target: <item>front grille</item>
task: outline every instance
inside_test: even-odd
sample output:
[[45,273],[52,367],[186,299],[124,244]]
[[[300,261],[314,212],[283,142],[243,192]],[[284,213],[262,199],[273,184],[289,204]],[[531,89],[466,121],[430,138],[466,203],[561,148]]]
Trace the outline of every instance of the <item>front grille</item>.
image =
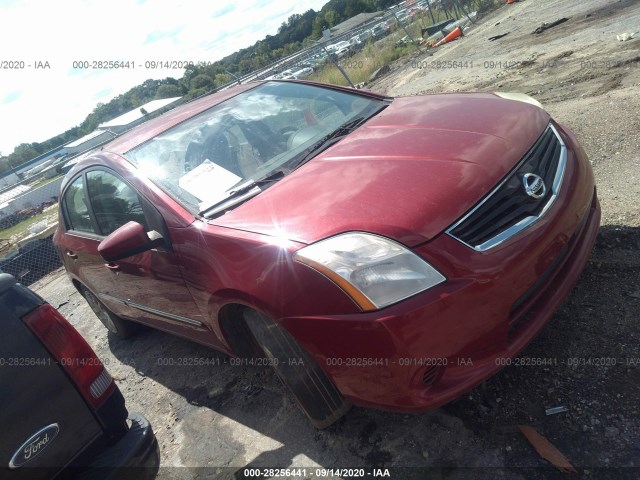
[[[547,210],[555,200],[563,178],[566,162],[566,146],[553,126],[549,125],[545,131],[515,169],[486,197],[459,221],[448,230],[448,234],[478,251],[485,251],[503,242],[538,220]],[[539,176],[545,185],[527,194],[526,185],[535,186],[535,180]]]

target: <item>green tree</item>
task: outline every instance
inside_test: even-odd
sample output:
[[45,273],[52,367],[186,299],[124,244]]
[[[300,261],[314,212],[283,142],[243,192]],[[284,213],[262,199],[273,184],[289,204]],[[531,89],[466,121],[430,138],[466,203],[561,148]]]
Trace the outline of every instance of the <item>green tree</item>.
[[202,88],[198,89],[190,90],[186,96],[185,94],[184,100],[187,101],[198,97],[205,94],[210,90],[206,88]]
[[363,12],[367,12],[372,11],[366,3],[362,0],[347,0],[346,3],[345,10],[344,14],[346,18],[351,18],[351,17]]
[[181,88],[177,85],[173,84],[164,84],[159,86],[157,90],[156,89],[155,99],[160,99],[176,97],[182,96]]
[[11,170],[12,167],[9,163],[8,157],[5,157],[0,155],[0,175],[2,175],[6,173]]
[[209,75],[203,74],[199,74],[191,79],[190,86],[190,90],[209,89],[213,88],[213,81]]
[[313,22],[311,35],[313,39],[318,39],[322,36],[322,32],[330,26],[323,15],[317,15]]
[[224,73],[220,73],[215,75],[214,82],[217,88],[228,83],[234,78],[229,75]]
[[38,156],[39,152],[33,146],[38,144],[32,144],[22,143],[15,148],[13,153],[8,156],[8,160],[10,165],[14,168]]
[[341,22],[340,16],[339,16],[338,12],[332,9],[329,9],[324,15],[326,21],[329,27],[330,28],[336,25]]

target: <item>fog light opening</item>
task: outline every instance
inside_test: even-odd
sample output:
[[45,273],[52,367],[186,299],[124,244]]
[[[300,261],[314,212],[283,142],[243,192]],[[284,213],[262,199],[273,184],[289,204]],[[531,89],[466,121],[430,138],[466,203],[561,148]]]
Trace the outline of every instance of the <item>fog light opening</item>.
[[433,365],[426,368],[423,374],[422,378],[424,386],[431,386],[437,382],[441,377],[444,373],[445,367],[441,365]]

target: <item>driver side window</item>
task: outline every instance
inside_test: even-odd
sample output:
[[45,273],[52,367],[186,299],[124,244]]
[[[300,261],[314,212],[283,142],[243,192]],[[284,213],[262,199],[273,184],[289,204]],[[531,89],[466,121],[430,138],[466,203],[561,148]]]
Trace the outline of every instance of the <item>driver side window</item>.
[[84,179],[82,176],[73,181],[65,193],[64,198],[64,202],[66,209],[69,229],[79,232],[96,234],[90,215],[85,195],[84,184]]
[[86,176],[89,199],[100,233],[106,236],[130,221],[138,222],[148,229],[147,222],[142,208],[140,199],[135,191],[124,182],[115,176],[105,171],[97,170],[87,172]]

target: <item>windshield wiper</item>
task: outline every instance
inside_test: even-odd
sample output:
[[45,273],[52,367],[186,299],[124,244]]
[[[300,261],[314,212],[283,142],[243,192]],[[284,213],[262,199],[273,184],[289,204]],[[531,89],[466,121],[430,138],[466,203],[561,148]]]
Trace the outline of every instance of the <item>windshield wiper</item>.
[[235,206],[262,192],[264,187],[269,184],[273,183],[283,178],[286,174],[284,170],[277,170],[262,178],[255,180],[250,180],[230,190],[227,197],[203,209],[200,213],[206,217],[210,218]]
[[322,152],[357,128],[360,125],[370,118],[370,116],[359,116],[340,126],[339,128],[322,138],[317,142],[302,153],[300,159],[293,164],[292,169],[298,168],[305,163]]
[[241,184],[229,191],[229,196],[235,196],[244,192],[248,191],[257,186],[260,187],[278,180],[282,179],[285,175],[284,170],[277,170],[260,179],[254,180],[250,180],[242,184]]

